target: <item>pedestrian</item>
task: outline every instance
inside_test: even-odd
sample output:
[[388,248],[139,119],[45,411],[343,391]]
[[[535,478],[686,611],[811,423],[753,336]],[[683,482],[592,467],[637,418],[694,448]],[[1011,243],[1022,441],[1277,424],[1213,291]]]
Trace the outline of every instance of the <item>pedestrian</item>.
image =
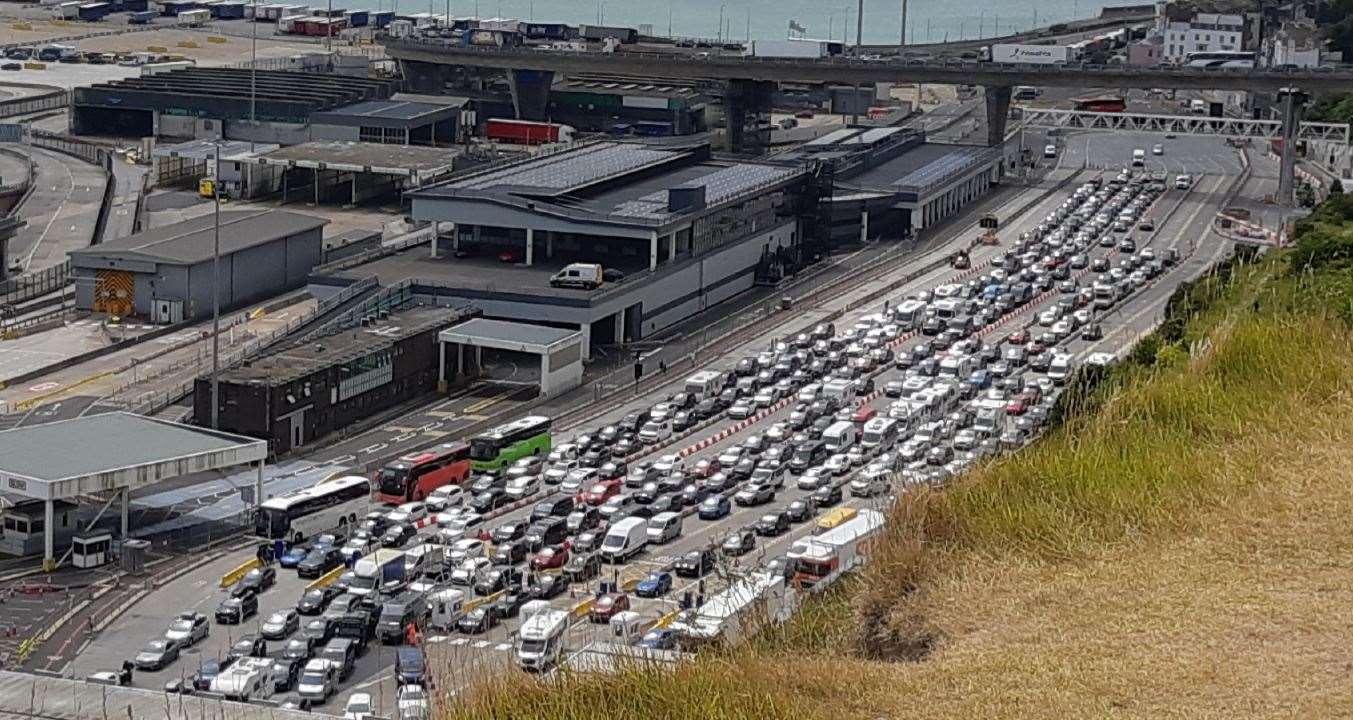
[[667,374],[667,366],[664,360],[660,360],[659,368],[661,374]]

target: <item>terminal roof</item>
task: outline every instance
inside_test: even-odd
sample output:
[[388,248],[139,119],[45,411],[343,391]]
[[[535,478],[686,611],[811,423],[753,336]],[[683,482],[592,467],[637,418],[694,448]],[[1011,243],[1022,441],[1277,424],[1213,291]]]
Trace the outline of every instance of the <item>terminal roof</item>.
[[[70,252],[72,256],[106,257],[112,255],[134,257],[171,265],[195,265],[212,259],[216,233],[215,219],[211,213],[121,238],[107,240],[90,248]],[[328,223],[326,219],[287,211],[253,209],[220,212],[220,253],[224,256],[322,227]]]
[[558,343],[570,340],[581,335],[578,331],[556,328],[545,326],[481,318],[475,318],[441,333],[441,341],[446,342],[461,342],[471,344],[491,343],[495,347],[506,345],[516,345],[525,346],[538,352]]
[[60,499],[125,487],[135,488],[187,474],[224,468],[265,459],[268,443],[248,437],[164,421],[131,413],[119,412],[81,417],[0,432],[0,475],[5,493],[38,499]]

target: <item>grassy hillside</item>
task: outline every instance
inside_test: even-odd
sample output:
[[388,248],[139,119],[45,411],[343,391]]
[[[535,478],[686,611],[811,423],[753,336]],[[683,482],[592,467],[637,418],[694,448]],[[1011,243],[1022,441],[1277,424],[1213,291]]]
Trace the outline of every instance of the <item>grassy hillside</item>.
[[470,718],[782,718],[1163,716],[1216,717],[1334,716],[1353,706],[1345,656],[1353,634],[1353,534],[1346,529],[1353,507],[1353,205],[1338,197],[1300,226],[1298,248],[1253,262],[1241,262],[1174,295],[1170,320],[1109,377],[1068,394],[1063,425],[1030,449],[975,472],[944,491],[913,494],[900,501],[873,561],[860,577],[805,611],[791,626],[733,654],[707,655],[675,672],[639,667],[614,676],[570,676],[549,685],[512,673],[448,709],[447,716]]

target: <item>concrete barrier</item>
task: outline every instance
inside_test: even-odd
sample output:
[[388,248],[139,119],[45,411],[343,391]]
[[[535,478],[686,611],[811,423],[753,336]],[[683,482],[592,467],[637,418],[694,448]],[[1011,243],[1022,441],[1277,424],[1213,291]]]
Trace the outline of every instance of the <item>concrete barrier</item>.
[[258,558],[252,558],[223,575],[220,582],[220,587],[225,588],[229,587],[237,582],[247,574],[251,570],[259,567],[261,563]]
[[595,598],[590,598],[575,605],[570,611],[571,616],[576,619],[584,618],[588,616],[596,601]]
[[332,585],[343,573],[347,568],[342,565],[331,570],[307,585],[305,589],[307,592]]
[[463,606],[463,610],[467,613],[483,605],[490,604],[494,602],[504,594],[506,590],[500,590],[482,598],[477,598],[467,601]]

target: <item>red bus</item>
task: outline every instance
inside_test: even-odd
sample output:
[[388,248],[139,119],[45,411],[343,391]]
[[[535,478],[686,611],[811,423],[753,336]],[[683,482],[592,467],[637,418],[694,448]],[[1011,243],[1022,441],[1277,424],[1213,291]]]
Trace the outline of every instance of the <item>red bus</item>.
[[1127,109],[1124,97],[1112,96],[1105,97],[1083,98],[1074,100],[1074,109],[1078,111],[1099,112],[1123,112]]
[[439,445],[404,456],[386,465],[376,476],[377,499],[383,503],[398,504],[426,498],[434,489],[449,484],[462,484],[470,477],[471,465],[468,443],[458,442]]

